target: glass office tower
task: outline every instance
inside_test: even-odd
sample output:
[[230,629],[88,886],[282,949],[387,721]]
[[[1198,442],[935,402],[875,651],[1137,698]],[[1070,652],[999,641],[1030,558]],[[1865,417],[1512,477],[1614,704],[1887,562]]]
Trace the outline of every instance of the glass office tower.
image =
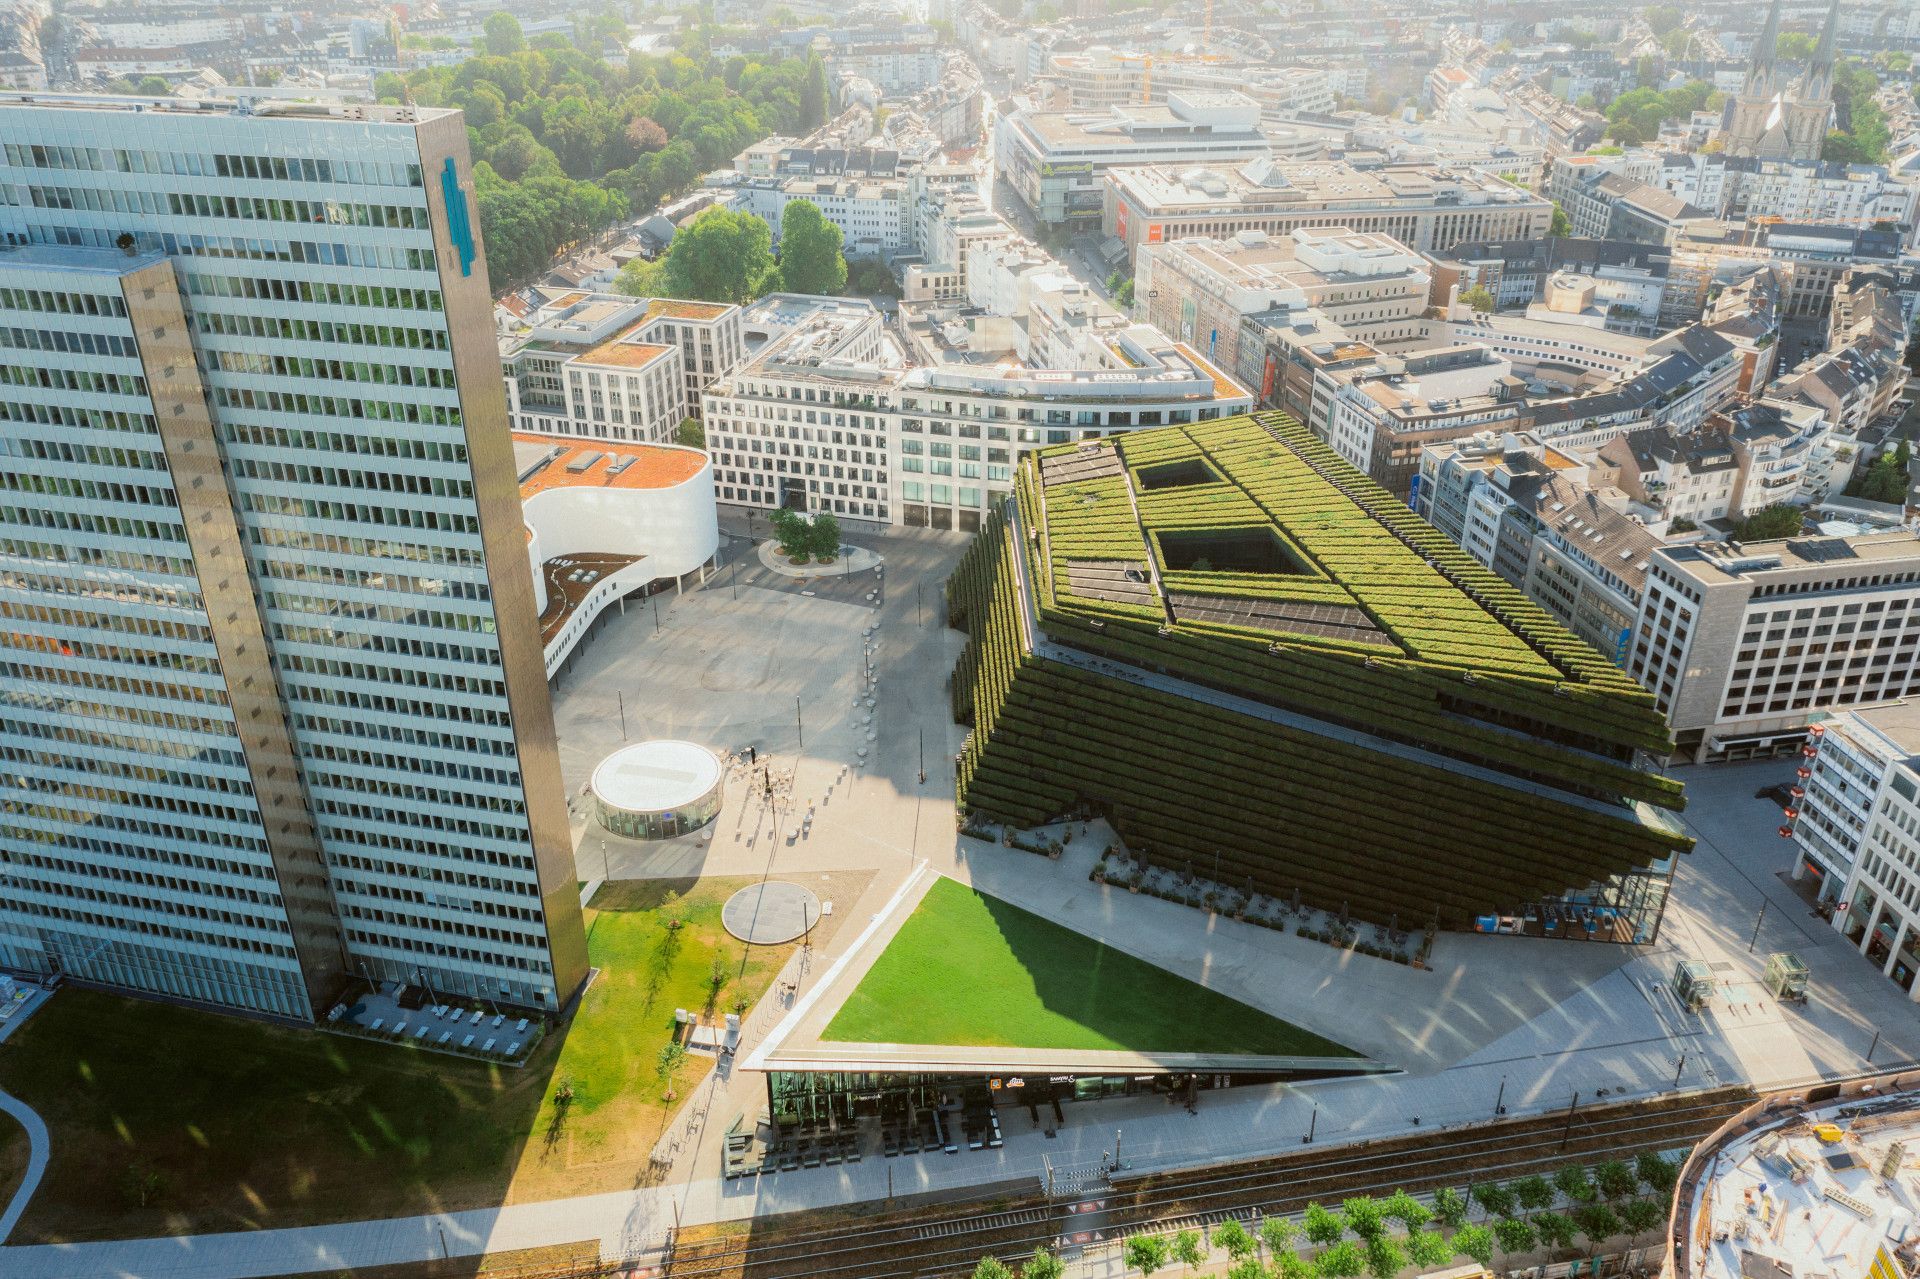
[[462,116],[455,111],[378,107],[243,106],[36,95],[0,100],[0,811],[0,963],[195,1002],[310,1022],[349,976],[424,984],[438,992],[555,1009],[585,980],[585,948]]

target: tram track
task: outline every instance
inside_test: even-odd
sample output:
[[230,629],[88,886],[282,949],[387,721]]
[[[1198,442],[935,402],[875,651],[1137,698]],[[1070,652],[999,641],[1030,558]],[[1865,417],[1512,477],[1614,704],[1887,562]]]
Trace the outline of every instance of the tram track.
[[[1612,1158],[1691,1145],[1750,1099],[1743,1089],[1724,1089],[1682,1097],[1598,1106],[1565,1117],[1550,1115],[1311,1151],[1261,1161],[1120,1178],[1107,1188],[1051,1203],[1040,1192],[946,1214],[913,1213],[894,1223],[851,1228],[749,1227],[748,1233],[679,1241],[662,1270],[671,1279],[922,1279],[969,1273],[982,1254],[1013,1260],[1085,1233],[1084,1245],[1146,1229],[1158,1232],[1303,1209],[1307,1203],[1403,1189],[1418,1192],[1480,1180],[1549,1172],[1576,1158]],[[1099,1222],[1096,1231],[1073,1231],[1077,1216]],[[1079,1211],[1089,1202],[1100,1206],[1090,1214]]]

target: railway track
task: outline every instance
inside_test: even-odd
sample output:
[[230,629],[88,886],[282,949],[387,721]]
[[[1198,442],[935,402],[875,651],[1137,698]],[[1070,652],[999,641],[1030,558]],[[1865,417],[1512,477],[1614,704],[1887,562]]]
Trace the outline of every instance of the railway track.
[[1226,1218],[1297,1212],[1313,1199],[1329,1202],[1358,1195],[1427,1190],[1551,1171],[1574,1159],[1626,1156],[1690,1145],[1750,1099],[1744,1090],[1725,1089],[1680,1098],[1592,1107],[1571,1116],[1532,1117],[1458,1131],[1302,1152],[1268,1160],[1138,1177],[1121,1176],[1110,1187],[1051,1204],[1039,1193],[968,1210],[914,1215],[889,1224],[854,1227],[754,1229],[742,1234],[679,1243],[663,1272],[671,1279],[922,1279],[967,1274],[985,1253],[1011,1260],[1064,1241],[1084,1245],[1139,1231],[1212,1225]]

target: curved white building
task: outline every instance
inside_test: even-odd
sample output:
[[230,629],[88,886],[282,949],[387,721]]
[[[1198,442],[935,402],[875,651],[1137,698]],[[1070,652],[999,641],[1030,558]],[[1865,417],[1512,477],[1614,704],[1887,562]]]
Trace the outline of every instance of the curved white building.
[[717,550],[718,532],[712,467],[705,452],[676,445],[636,444],[519,433],[513,434],[527,537],[549,679],[607,606],[634,592],[652,593],[671,580],[677,589],[689,574],[703,574]]

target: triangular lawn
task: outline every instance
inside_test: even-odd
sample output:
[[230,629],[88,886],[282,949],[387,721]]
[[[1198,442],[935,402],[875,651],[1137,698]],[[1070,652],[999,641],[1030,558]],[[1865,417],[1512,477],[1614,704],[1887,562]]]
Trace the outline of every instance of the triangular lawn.
[[826,1027],[822,1038],[829,1042],[1018,1047],[1085,1051],[1182,1052],[1202,1054],[1355,1057],[1361,1054],[956,881],[938,879]]

